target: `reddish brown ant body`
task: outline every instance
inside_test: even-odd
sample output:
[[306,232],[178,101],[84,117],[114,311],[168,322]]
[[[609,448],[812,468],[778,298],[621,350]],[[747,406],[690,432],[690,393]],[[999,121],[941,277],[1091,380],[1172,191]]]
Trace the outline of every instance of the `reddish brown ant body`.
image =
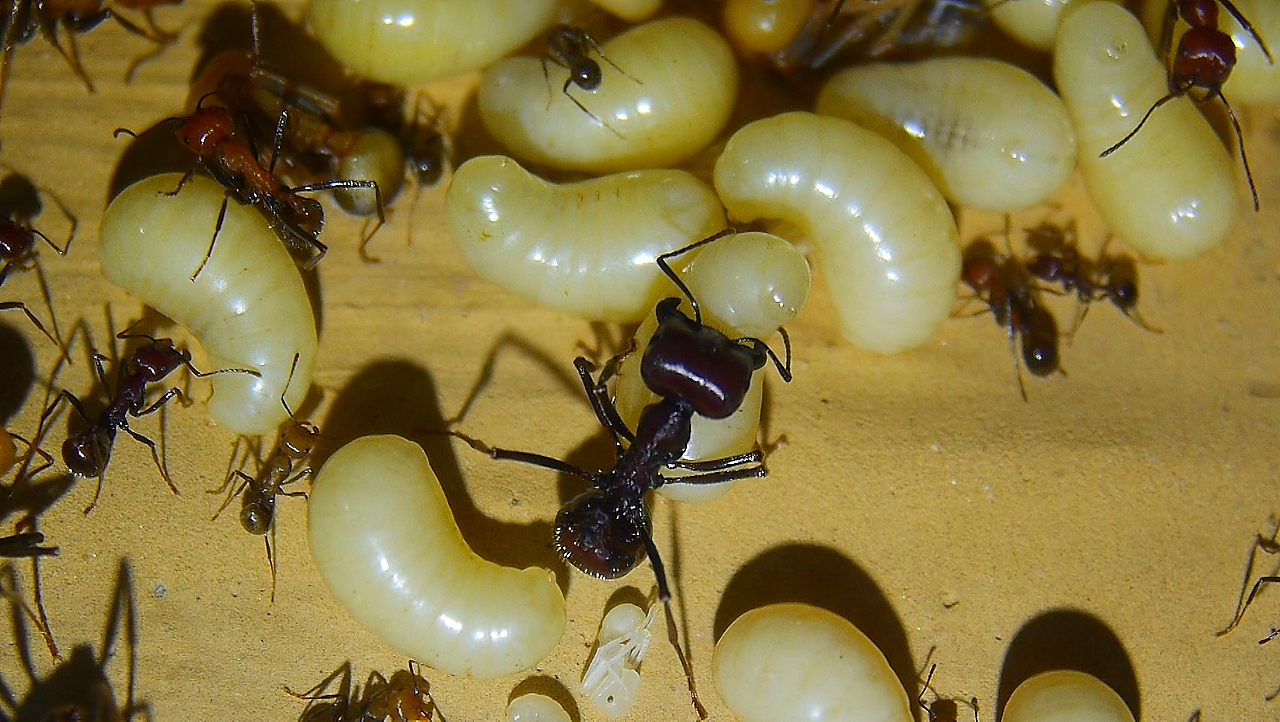
[[[177,349],[171,340],[130,333],[127,329],[116,336],[120,339],[142,338],[151,342],[137,348],[132,355],[120,363],[115,390],[106,406],[96,420],[91,417],[79,399],[63,389],[41,416],[41,428],[65,399],[89,425],[84,431],[68,437],[62,447],[62,459],[74,476],[97,478],[94,498],[83,513],[88,514],[96,505],[117,432],[122,429],[150,449],[153,459],[163,478],[174,493],[179,493],[160,458],[155,442],[130,428],[128,420],[154,413],[175,396],[182,397],[182,392],[176,387],[171,388],[152,404],[146,405],[147,385],[159,382],[180,368],[185,367],[195,376],[202,377],[223,373],[246,373],[259,376],[257,370],[239,369],[225,369],[202,373],[192,365],[190,352]],[[107,357],[94,353],[93,361],[98,378],[104,389],[109,387],[102,363]]]
[[21,310],[38,330],[61,348],[60,334],[47,283],[38,262],[37,241],[42,240],[61,256],[65,256],[74,238],[78,221],[57,196],[48,191],[44,191],[70,222],[70,233],[61,248],[46,235],[34,227],[33,222],[43,209],[39,196],[40,191],[33,183],[17,173],[12,173],[0,181],[0,194],[11,200],[0,212],[0,288],[14,270],[35,270],[49,311],[53,329],[51,334],[23,302],[0,302],[0,311]]
[[[421,676],[419,664],[410,659],[407,670],[397,670],[389,680],[376,671],[371,673],[362,690],[352,689],[350,663],[345,663],[336,671],[314,688],[304,693],[297,693],[285,688],[286,693],[298,698],[313,701],[299,718],[299,722],[432,722],[437,708],[429,692],[429,683]],[[338,693],[321,694],[334,680],[339,680]],[[325,704],[315,705],[319,700],[325,700]]]
[[1167,60],[1172,41],[1172,32],[1178,18],[1182,18],[1190,27],[1181,37],[1168,74],[1168,93],[1156,101],[1130,133],[1100,154],[1103,159],[1115,152],[1136,134],[1155,111],[1168,102],[1196,90],[1204,92],[1204,102],[1217,98],[1221,100],[1234,129],[1255,211],[1260,209],[1259,199],[1245,151],[1241,127],[1222,90],[1236,64],[1236,49],[1233,39],[1219,28],[1218,4],[1222,5],[1256,41],[1269,62],[1274,63],[1274,59],[1266,44],[1250,23],[1230,0],[1169,0],[1162,28],[1161,56]]

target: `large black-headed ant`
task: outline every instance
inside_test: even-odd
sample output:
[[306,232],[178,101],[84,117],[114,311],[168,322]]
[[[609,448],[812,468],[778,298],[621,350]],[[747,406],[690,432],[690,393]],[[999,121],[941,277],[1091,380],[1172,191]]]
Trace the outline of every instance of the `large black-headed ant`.
[[1236,47],[1231,36],[1221,30],[1218,24],[1218,4],[1222,5],[1255,40],[1270,63],[1274,64],[1274,59],[1266,44],[1250,23],[1230,0],[1169,0],[1161,32],[1160,54],[1167,64],[1174,26],[1180,16],[1190,27],[1181,37],[1168,74],[1168,93],[1156,101],[1130,133],[1100,154],[1101,159],[1109,156],[1131,139],[1143,126],[1152,114],[1163,105],[1194,90],[1204,91],[1204,102],[1217,98],[1222,101],[1235,132],[1255,211],[1260,210],[1259,200],[1245,150],[1241,127],[1222,90],[1236,63]]
[[585,30],[567,25],[557,25],[548,35],[546,52],[541,61],[542,68],[548,87],[548,109],[551,102],[549,74],[546,63],[551,62],[568,70],[568,75],[562,87],[562,94],[569,99],[584,113],[598,124],[608,129],[620,138],[624,137],[620,132],[589,111],[579,100],[569,93],[570,86],[576,86],[585,92],[594,93],[602,84],[602,74],[599,64],[589,56],[592,51],[621,74],[639,84],[640,81],[626,73],[604,54],[596,40]]
[[[221,494],[238,479],[240,483],[231,490],[211,519],[216,519],[235,497],[241,496],[242,502],[239,518],[242,526],[248,533],[263,536],[272,579],[270,599],[273,603],[276,584],[276,567],[272,544],[275,528],[275,504],[277,495],[306,498],[306,493],[301,491],[284,491],[284,488],[311,476],[312,470],[307,463],[311,452],[320,437],[319,431],[314,425],[297,419],[285,400],[282,391],[281,402],[290,418],[281,425],[275,446],[265,460],[261,461],[256,475],[251,477],[237,469],[230,472],[221,487],[207,493]],[[290,385],[299,357],[295,354],[285,389]],[[241,441],[237,440],[232,460],[236,457]]]
[[[131,355],[120,362],[116,385],[108,403],[96,420],[91,417],[80,400],[68,391],[62,390],[40,417],[41,430],[65,399],[89,425],[87,429],[68,437],[62,446],[62,459],[74,476],[97,478],[94,496],[84,513],[89,514],[97,503],[117,432],[122,429],[135,439],[149,448],[154,461],[164,480],[175,494],[179,492],[160,458],[155,442],[130,428],[128,420],[154,413],[175,396],[186,399],[177,387],[171,388],[152,404],[146,405],[147,385],[159,382],[181,367],[200,378],[223,373],[245,373],[258,376],[260,372],[250,369],[223,369],[202,373],[193,366],[190,351],[176,348],[171,339],[160,339],[126,329],[115,337],[122,340],[136,338],[146,339],[150,342],[135,349]],[[98,379],[105,390],[109,387],[103,363],[108,358],[95,352],[92,357]]]
[[657,257],[657,264],[691,303],[693,319],[681,312],[679,297],[666,298],[655,307],[658,327],[642,354],[641,375],[646,385],[662,398],[642,411],[634,433],[624,424],[610,398],[607,383],[626,354],[610,359],[594,379],[592,363],[580,356],[574,364],[599,423],[610,433],[616,447],[615,467],[591,473],[558,459],[528,452],[492,448],[460,434],[455,434],[492,458],[518,461],[576,476],[588,482],[591,488],[567,502],[557,514],[554,531],[555,546],[567,562],[585,573],[603,579],[616,579],[628,573],[647,555],[657,579],[658,595],[667,611],[668,632],[686,670],[692,699],[701,717],[706,717],[695,692],[691,670],[675,637],[675,628],[670,611],[670,592],[663,563],[651,534],[651,520],[643,495],[665,484],[661,468],[676,468],[694,472],[679,479],[681,483],[708,484],[766,476],[762,450],[706,461],[681,461],[691,438],[691,420],[696,413],[716,420],[729,416],[742,405],[754,372],[772,361],[785,381],[790,381],[790,344],[784,332],[785,364],[760,338],[731,339],[714,328],[704,326],[698,302],[668,262],[733,232],[728,230]]
[[[285,692],[294,697],[311,701],[298,722],[429,722],[434,719],[436,706],[429,692],[429,684],[421,675],[417,661],[409,660],[407,670],[398,670],[388,679],[376,671],[371,672],[362,690],[352,687],[350,662],[345,663],[315,687],[303,693],[296,693],[285,686]],[[338,692],[325,694],[325,690],[337,680]]]
[[37,241],[42,240],[61,256],[65,256],[74,238],[78,221],[58,197],[47,190],[42,192],[51,199],[71,224],[67,238],[60,248],[45,234],[34,227],[33,220],[42,213],[41,189],[21,175],[12,172],[0,181],[0,288],[14,270],[35,270],[49,311],[53,329],[51,334],[23,302],[0,302],[0,311],[21,310],[36,328],[61,348],[60,333],[47,282],[37,256]]

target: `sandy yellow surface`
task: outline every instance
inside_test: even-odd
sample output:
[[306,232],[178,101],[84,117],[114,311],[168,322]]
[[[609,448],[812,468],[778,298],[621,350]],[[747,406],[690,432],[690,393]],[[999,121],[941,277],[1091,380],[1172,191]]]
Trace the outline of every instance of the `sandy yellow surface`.
[[[1235,608],[1252,539],[1279,509],[1277,429],[1280,418],[1280,124],[1270,111],[1250,109],[1243,114],[1263,211],[1246,215],[1226,244],[1190,263],[1141,266],[1141,312],[1162,334],[1146,332],[1108,306],[1095,308],[1062,358],[1068,376],[1027,380],[1028,403],[1019,396],[1004,333],[987,317],[951,319],[924,347],[890,358],[855,350],[839,337],[828,290],[822,283],[790,329],[795,346],[795,381],[786,386],[770,373],[766,408],[770,474],[705,505],[654,504],[655,536],[673,574],[679,620],[711,718],[732,718],[711,685],[710,663],[715,637],[743,610],[776,600],[814,601],[854,620],[884,651],[914,697],[926,659],[938,664],[933,683],[945,696],[977,697],[987,721],[1017,681],[1052,665],[1090,669],[1112,683],[1144,720],[1249,720],[1280,718],[1280,707],[1263,699],[1280,684],[1279,647],[1256,644],[1280,618],[1280,592],[1264,593],[1237,631],[1218,639]],[[462,429],[487,442],[595,464],[611,453],[572,373],[571,360],[598,337],[591,324],[534,307],[479,279],[464,263],[443,227],[443,186],[425,192],[412,219],[402,201],[374,244],[382,264],[362,264],[355,253],[361,224],[332,209],[325,237],[332,251],[314,275],[322,338],[309,414],[327,436],[318,460],[358,434],[396,431],[425,445],[467,539],[482,555],[505,564],[553,566],[567,590],[568,626],[553,654],[530,673],[484,682],[424,671],[446,719],[498,721],[513,690],[540,690],[567,700],[579,681],[601,617],[611,598],[642,598],[654,583],[647,564],[617,582],[601,582],[563,567],[551,546],[551,519],[578,487],[542,470],[496,461],[427,433],[457,413],[492,366]],[[361,679],[373,668],[389,675],[406,660],[357,624],[329,594],[309,557],[304,500],[282,499],[277,526],[278,586],[273,604],[263,542],[240,529],[232,513],[210,522],[234,437],[208,421],[200,402],[134,424],[163,445],[179,496],[168,491],[143,445],[119,438],[96,511],[84,516],[94,485],[79,480],[42,515],[41,529],[63,553],[42,564],[45,603],[63,654],[86,643],[99,653],[119,564],[129,563],[136,610],[136,695],[159,719],[295,720],[304,706],[281,688],[307,689],[347,660]],[[111,138],[114,127],[142,129],[179,112],[213,2],[192,1],[159,14],[168,26],[185,24],[181,42],[122,84],[126,64],[148,46],[109,22],[79,39],[98,92],[89,95],[53,49],[38,40],[17,50],[0,123],[1,160],[57,192],[78,215],[81,229],[68,256],[40,253],[63,327],[83,318],[99,351],[110,354],[109,314],[118,330],[142,314],[140,303],[99,276],[96,231],[127,140]],[[31,435],[56,351],[11,312],[0,326],[4,426]],[[656,642],[643,668],[644,685],[631,719],[692,719],[683,676],[671,647]],[[56,668],[34,633],[19,639],[5,622],[0,677],[13,698],[22,700],[33,682],[15,651],[23,641],[37,679]],[[1078,217],[1084,249],[1093,253],[1105,235],[1076,178],[1061,195],[1062,208],[1027,212],[1014,223]],[[54,384],[90,398],[95,384],[82,344]],[[35,274],[17,274],[3,287],[2,300],[23,299],[44,317]],[[119,698],[127,688],[127,643],[105,667]],[[999,217],[963,216],[965,238],[999,229]],[[456,108],[473,78],[436,89]],[[37,224],[56,239],[67,225],[49,208]],[[1064,325],[1075,311],[1071,300],[1050,300]],[[56,451],[68,427],[56,423],[45,446]],[[19,586],[31,592],[30,565],[20,563]],[[601,719],[580,699],[575,719]],[[5,507],[7,526],[22,514]]]

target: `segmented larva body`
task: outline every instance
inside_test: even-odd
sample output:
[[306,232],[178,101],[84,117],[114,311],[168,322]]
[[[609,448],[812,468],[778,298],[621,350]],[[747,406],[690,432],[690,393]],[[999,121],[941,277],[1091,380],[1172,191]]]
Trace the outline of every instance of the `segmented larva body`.
[[712,661],[713,682],[725,703],[744,722],[773,722],[777,720],[858,720],[862,722],[909,722],[914,719],[906,692],[881,651],[849,621],[829,611],[804,604],[784,602],[750,610],[731,623],[716,645]]
[[1017,687],[1008,700],[1002,718],[1003,722],[1134,722],[1134,716],[1120,696],[1107,685],[1089,674],[1073,670],[1055,670],[1030,677]]
[[556,0],[314,0],[309,7],[309,24],[316,37],[334,57],[358,75],[398,85],[419,84],[483,68],[531,41],[555,20]]
[[1007,213],[1041,203],[1060,188],[1076,163],[1076,136],[1065,106],[1055,93],[1027,71],[999,60],[956,56],[911,63],[879,63],[849,68],[834,75],[822,88],[816,106],[817,113],[848,119],[889,139],[924,168],[945,196],[962,207]]
[[309,503],[309,536],[313,557],[326,584],[352,616],[393,647],[431,667],[454,674],[488,679],[527,670],[540,662],[560,638],[566,620],[564,599],[551,571],[542,568],[512,569],[482,559],[469,548],[455,523],[440,485],[421,447],[396,435],[359,437],[334,453],[315,477]]
[[640,25],[602,44],[604,60],[592,53],[590,59],[598,62],[603,77],[597,90],[589,93],[572,84],[567,91],[592,115],[588,115],[561,91],[569,71],[548,61],[549,82],[538,57],[512,57],[486,70],[478,92],[479,114],[485,126],[516,158],[556,168],[599,174],[641,168],[672,166],[709,145],[729,120],[738,89],[737,61],[726,40],[706,25],[690,18],[670,17]]
[[1193,257],[1220,243],[1231,230],[1241,207],[1233,160],[1216,134],[1188,97],[1176,98],[1152,113],[1145,125],[1122,146],[1103,159],[1099,155],[1131,132],[1152,105],[1168,92],[1166,70],[1158,60],[1138,20],[1125,9],[1109,2],[1092,2],[1068,12],[1062,23],[1054,57],[1054,77],[1075,125],[1079,148],[1079,164],[1091,199],[1118,238],[1150,260],[1177,260]]
[[483,156],[469,160],[456,170],[445,200],[446,221],[452,237],[465,258],[479,274],[515,294],[545,307],[588,319],[612,321],[640,321],[666,289],[655,257],[722,229],[725,224],[724,212],[713,190],[687,172],[672,170],[634,171],[563,185],[552,184],[531,174],[504,156]]
[[723,4],[722,17],[722,26],[731,43],[742,52],[749,54],[763,54],[779,52],[787,48],[811,17],[816,0],[728,0]]
[[163,195],[178,186],[178,173],[149,177],[128,187],[111,202],[103,217],[99,255],[103,276],[189,330],[206,350],[212,369],[250,369],[259,371],[260,377],[241,373],[219,374],[212,379],[213,395],[208,405],[211,419],[245,436],[272,434],[287,417],[280,396],[296,409],[310,387],[318,340],[311,306],[299,272],[288,251],[257,210],[230,200],[211,255],[194,281],[190,280],[207,254],[226,193],[220,184],[201,176],[194,177],[176,196]]
[[798,229],[815,248],[819,269],[831,291],[845,338],[860,348],[888,354],[921,345],[949,314],[956,297],[960,266],[958,235],[953,217],[943,197],[924,171],[889,141],[846,120],[796,111],[751,123],[735,133],[715,165],[715,186],[731,218],[746,222],[762,219],[781,220]]
[[527,693],[510,701],[506,711],[507,722],[571,722],[571,718],[559,703],[547,696],[535,693]]
[[[778,237],[762,232],[746,232],[723,238],[702,248],[680,275],[698,301],[705,324],[721,331],[731,338],[753,337],[776,342],[777,329],[792,319],[806,301],[811,286],[808,263],[793,245]],[[756,447],[763,394],[763,375],[774,372],[769,365],[753,374],[751,385],[740,408],[726,419],[713,419],[695,414],[691,421],[692,433],[683,460],[691,461],[719,459],[749,452]],[[637,350],[620,365],[615,391],[615,404],[623,421],[634,430],[644,408],[659,399],[642,380],[639,370],[643,352],[657,327],[656,317],[651,309],[634,336]],[[711,500],[728,491],[737,481],[714,484],[680,484],[678,478],[690,472],[664,468],[661,473],[668,481],[658,492],[678,501],[694,502]],[[663,296],[679,296],[678,290],[668,282]],[[693,311],[686,299],[680,309],[692,319]]]
[[[1256,41],[1231,14],[1220,7],[1219,29],[1230,36],[1237,50],[1236,63],[1223,87],[1223,93],[1234,106],[1249,105],[1275,107],[1280,104],[1280,63],[1272,64]],[[1232,0],[1232,3],[1257,31],[1273,54],[1280,52],[1280,4],[1270,0]],[[1153,45],[1160,42],[1161,29],[1168,6],[1168,0],[1147,0],[1143,8],[1143,20]],[[1180,31],[1186,29],[1186,23],[1180,21],[1175,28],[1171,52],[1176,51]]]

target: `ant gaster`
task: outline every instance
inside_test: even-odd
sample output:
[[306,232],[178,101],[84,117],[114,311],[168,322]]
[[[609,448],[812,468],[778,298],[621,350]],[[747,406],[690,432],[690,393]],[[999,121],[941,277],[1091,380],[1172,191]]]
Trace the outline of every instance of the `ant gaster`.
[[[88,514],[96,506],[117,431],[121,429],[150,449],[153,459],[163,478],[174,493],[179,493],[160,458],[155,442],[130,428],[127,420],[154,413],[175,396],[182,397],[182,393],[177,387],[171,388],[152,404],[146,405],[147,385],[159,382],[181,367],[185,367],[194,375],[201,378],[222,373],[244,373],[259,376],[259,372],[251,369],[224,369],[201,373],[192,365],[190,351],[177,349],[171,339],[159,339],[142,334],[131,334],[128,329],[116,335],[118,339],[142,338],[151,342],[135,349],[131,356],[120,362],[116,386],[108,404],[96,420],[92,419],[79,399],[66,390],[62,390],[42,415],[40,422],[41,429],[63,400],[67,401],[90,426],[83,431],[68,437],[62,446],[62,458],[73,475],[98,479],[94,496],[84,513]],[[98,378],[104,389],[109,386],[102,363],[107,358],[95,352],[92,358]]]
[[586,30],[566,25],[558,25],[551,31],[547,41],[547,51],[541,61],[543,73],[548,85],[548,109],[551,103],[549,75],[546,66],[549,61],[566,69],[569,73],[562,87],[562,94],[569,99],[584,113],[598,124],[608,129],[621,139],[621,133],[589,111],[579,100],[569,93],[570,86],[574,85],[586,92],[594,93],[602,84],[602,73],[599,64],[589,56],[592,51],[620,73],[638,84],[639,80],[629,75],[604,55],[597,41]]
[[626,353],[607,362],[597,378],[592,378],[593,365],[581,356],[574,363],[598,420],[613,437],[617,461],[612,469],[590,473],[561,460],[532,453],[488,447],[466,437],[459,437],[494,458],[519,461],[574,475],[589,482],[591,487],[565,504],[556,516],[553,541],[565,560],[583,572],[602,579],[614,579],[629,573],[647,555],[657,579],[659,597],[667,611],[669,635],[686,671],[693,702],[701,718],[706,716],[694,689],[692,673],[677,641],[670,611],[671,595],[663,564],[651,533],[651,519],[643,494],[665,484],[661,468],[678,468],[695,472],[679,478],[682,483],[709,484],[766,476],[762,453],[758,448],[748,453],[707,461],[680,461],[690,441],[692,417],[696,414],[718,419],[731,415],[742,404],[754,372],[772,360],[785,381],[790,381],[790,344],[784,332],[785,364],[759,338],[730,339],[720,331],[703,325],[700,309],[692,294],[667,261],[717,240],[733,231],[726,231],[657,257],[657,264],[690,302],[695,317],[689,318],[680,309],[681,298],[666,298],[656,306],[657,329],[643,353],[640,372],[647,386],[662,398],[642,411],[634,433],[624,424],[608,394],[607,382]]
[[39,331],[61,348],[60,333],[51,300],[51,295],[36,253],[37,239],[42,240],[61,256],[65,256],[74,238],[78,221],[58,197],[49,191],[43,191],[54,203],[70,223],[70,233],[61,248],[33,225],[34,218],[43,210],[39,195],[41,191],[33,183],[17,173],[12,173],[0,181],[0,194],[5,197],[4,206],[0,214],[0,288],[13,270],[35,270],[49,311],[53,329],[51,334],[23,302],[0,302],[0,311],[21,310]]
[[1245,151],[1241,127],[1222,90],[1236,63],[1236,49],[1233,38],[1218,27],[1218,4],[1222,5],[1255,40],[1270,63],[1274,64],[1274,57],[1261,37],[1230,0],[1169,0],[1162,28],[1161,54],[1166,61],[1171,44],[1173,27],[1179,16],[1191,27],[1181,36],[1168,76],[1168,93],[1156,101],[1130,133],[1100,154],[1100,159],[1109,156],[1131,139],[1159,107],[1194,90],[1205,92],[1204,100],[1221,99],[1235,132],[1255,211],[1260,209],[1258,196]]

